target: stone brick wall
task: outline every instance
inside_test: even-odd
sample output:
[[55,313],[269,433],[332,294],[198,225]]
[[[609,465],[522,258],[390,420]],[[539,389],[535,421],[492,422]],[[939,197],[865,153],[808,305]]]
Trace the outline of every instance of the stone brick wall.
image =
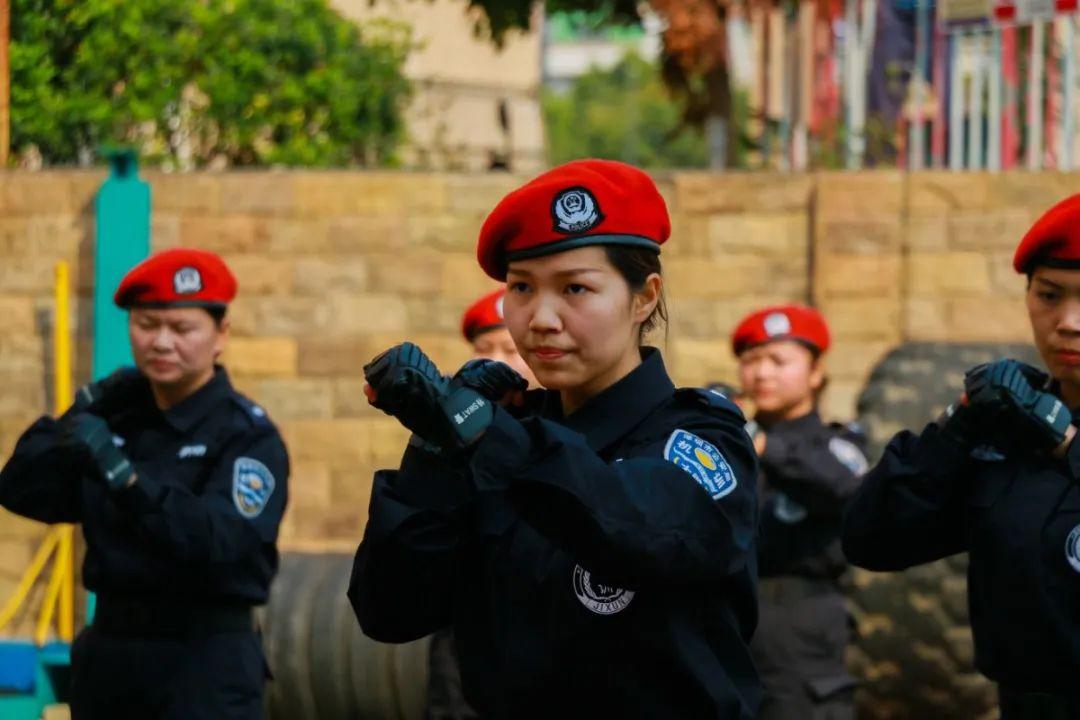
[[[286,437],[293,458],[292,501],[283,532],[285,544],[356,540],[362,532],[373,469],[395,463],[406,436],[395,422],[368,407],[361,393],[360,367],[376,352],[407,337],[421,344],[443,368],[452,368],[469,354],[456,326],[463,307],[494,284],[479,271],[473,255],[476,236],[486,212],[524,177],[501,175],[315,172],[147,175],[153,189],[153,248],[198,245],[222,253],[240,278],[241,291],[232,311],[233,337],[226,361],[237,385],[267,407]],[[849,417],[869,370],[888,349],[905,340],[1028,340],[1022,300],[1023,282],[1009,267],[1011,251],[1032,220],[1051,203],[1080,188],[1080,175],[999,175],[871,172],[804,175],[674,173],[657,178],[672,211],[674,235],[663,254],[672,318],[665,354],[677,382],[688,385],[735,377],[727,337],[740,315],[763,303],[812,300],[824,309],[835,332],[825,414]],[[93,197],[104,176],[98,172],[0,173],[0,455],[4,459],[24,426],[51,405],[49,365],[53,264],[62,258],[72,262],[79,293],[72,313],[78,336],[77,381],[89,374],[87,324],[93,252]],[[42,529],[38,525],[0,514],[0,598],[6,597]]]

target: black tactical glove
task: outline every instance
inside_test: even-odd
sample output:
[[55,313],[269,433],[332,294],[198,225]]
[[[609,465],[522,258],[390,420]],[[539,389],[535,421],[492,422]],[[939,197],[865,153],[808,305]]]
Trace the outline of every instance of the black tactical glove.
[[992,418],[998,418],[1018,434],[1018,438],[1039,451],[1050,451],[1062,444],[1066,438],[1066,432],[1073,419],[1070,412],[1057,396],[1034,387],[1045,383],[1047,376],[1036,369],[1015,360],[1006,359],[973,368],[965,375],[965,390],[972,412],[985,413]]
[[118,369],[109,375],[105,377],[82,386],[76,391],[73,403],[69,412],[76,413],[84,411],[109,396],[127,391],[139,380],[141,374],[135,366],[126,366]]
[[412,343],[405,343],[394,347],[378,356],[364,367],[364,374],[369,386],[365,391],[371,404],[397,419],[408,429],[424,440],[446,450],[452,449],[461,450],[466,449],[480,438],[493,419],[494,408],[491,402],[459,380],[448,381],[420,349]]
[[110,490],[114,491],[122,489],[128,486],[135,474],[134,468],[126,456],[114,445],[112,433],[104,419],[90,413],[79,413],[72,416],[64,423],[65,429],[70,438],[82,446],[88,454],[99,476]]
[[473,359],[464,364],[453,378],[454,382],[476,391],[492,402],[499,403],[507,399],[511,394],[523,392],[528,388],[528,382],[507,364],[487,359]]
[[962,449],[970,450],[982,442],[989,440],[986,436],[985,429],[989,424],[985,422],[980,422],[979,410],[971,407],[965,395],[946,408],[938,418],[936,422],[942,434]]

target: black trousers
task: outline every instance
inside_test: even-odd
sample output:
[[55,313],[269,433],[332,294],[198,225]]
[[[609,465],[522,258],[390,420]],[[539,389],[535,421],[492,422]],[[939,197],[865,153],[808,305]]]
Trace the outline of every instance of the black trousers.
[[198,636],[152,637],[112,634],[91,626],[81,632],[72,647],[71,713],[74,720],[263,720],[263,694],[268,672],[259,635],[253,631],[220,632]]
[[854,681],[844,668],[844,651],[851,633],[844,599],[831,583],[794,577],[762,578],[759,597],[759,624],[750,646],[761,675],[764,693],[758,720],[854,720]]

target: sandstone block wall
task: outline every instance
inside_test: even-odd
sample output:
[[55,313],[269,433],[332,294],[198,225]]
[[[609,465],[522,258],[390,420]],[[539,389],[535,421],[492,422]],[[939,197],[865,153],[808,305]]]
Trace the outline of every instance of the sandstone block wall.
[[[266,407],[285,435],[293,459],[292,500],[283,532],[285,545],[314,541],[354,542],[362,532],[373,469],[396,463],[406,434],[393,421],[368,407],[362,396],[360,367],[377,352],[406,338],[418,342],[446,369],[469,357],[457,327],[462,309],[494,284],[475,265],[475,239],[486,212],[524,177],[499,175],[321,172],[238,172],[225,174],[147,175],[153,191],[153,248],[196,245],[222,253],[240,278],[240,296],[232,309],[233,335],[226,361],[236,384]],[[887,350],[906,340],[968,340],[1027,341],[1029,334],[1022,301],[1023,280],[1010,270],[1011,251],[1033,219],[1050,204],[1080,188],[1080,175],[901,174],[886,171],[805,175],[673,173],[657,177],[672,212],[673,239],[663,253],[672,321],[667,338],[658,337],[677,383],[688,385],[735,378],[727,337],[742,314],[762,304],[795,300],[819,304],[832,324],[835,340],[825,412],[834,417],[850,417],[869,370]],[[93,196],[105,176],[99,172],[0,173],[0,438],[0,460],[33,418],[51,407],[52,266],[61,258],[72,263],[77,293],[71,314],[77,336],[76,381],[89,375],[89,291],[93,276]],[[7,596],[43,528],[0,513],[0,599]]]

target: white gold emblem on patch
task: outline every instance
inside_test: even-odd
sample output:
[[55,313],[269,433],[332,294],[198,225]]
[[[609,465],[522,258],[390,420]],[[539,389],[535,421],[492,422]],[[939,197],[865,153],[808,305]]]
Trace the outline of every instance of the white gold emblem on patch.
[[174,273],[173,283],[175,292],[180,295],[197,293],[203,289],[203,285],[201,279],[201,275],[197,268],[188,266],[181,268]]
[[781,335],[788,335],[791,331],[791,322],[787,315],[781,312],[776,312],[767,316],[764,321],[764,328],[768,337],[773,337]]
[[734,472],[718,448],[702,438],[685,430],[677,429],[672,434],[665,445],[664,458],[672,462],[690,474],[715,501],[726,496],[737,487],[737,480]]
[[570,234],[584,232],[598,224],[603,218],[595,198],[590,191],[582,187],[576,187],[562,191],[555,199],[552,206],[552,213],[555,231]]
[[262,463],[254,458],[244,457],[238,457],[234,464],[232,495],[235,507],[242,516],[249,519],[253,519],[259,516],[264,509],[276,486],[275,478],[268,468]]
[[597,582],[593,579],[590,572],[586,570],[579,565],[575,565],[573,576],[573,585],[576,596],[585,607],[596,614],[605,615],[612,615],[622,611],[630,604],[636,592]]
[[1075,571],[1080,572],[1080,525],[1076,525],[1067,537],[1065,549],[1066,558],[1071,566]]

